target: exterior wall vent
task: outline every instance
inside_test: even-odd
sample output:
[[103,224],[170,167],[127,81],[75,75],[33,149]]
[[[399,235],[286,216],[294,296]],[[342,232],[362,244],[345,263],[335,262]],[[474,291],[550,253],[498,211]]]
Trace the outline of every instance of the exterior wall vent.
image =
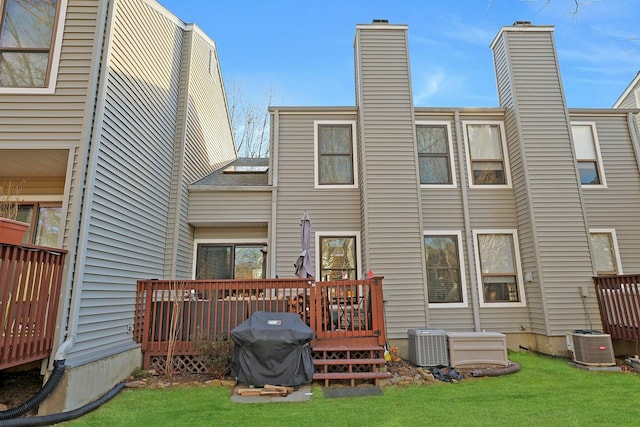
[[408,335],[409,361],[416,366],[448,366],[449,364],[446,331],[437,329],[419,329],[415,328],[408,330]]
[[612,345],[611,336],[594,330],[577,330],[567,334],[567,340],[568,350],[572,352],[572,360],[577,363],[588,366],[614,366],[616,363]]

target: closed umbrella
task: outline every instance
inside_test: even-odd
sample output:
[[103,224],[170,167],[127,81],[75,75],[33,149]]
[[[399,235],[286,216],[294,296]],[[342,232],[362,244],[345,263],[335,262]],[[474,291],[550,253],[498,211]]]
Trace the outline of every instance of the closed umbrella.
[[311,221],[307,211],[305,211],[300,222],[301,230],[301,244],[302,252],[294,264],[296,276],[302,278],[309,278],[314,277],[313,268],[311,262],[310,248],[311,236]]

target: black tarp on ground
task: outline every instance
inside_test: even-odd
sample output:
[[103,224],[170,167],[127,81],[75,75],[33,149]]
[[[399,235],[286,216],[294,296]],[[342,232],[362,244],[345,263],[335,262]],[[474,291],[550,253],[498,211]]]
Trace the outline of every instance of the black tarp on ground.
[[235,344],[232,362],[231,374],[236,377],[238,382],[252,386],[261,387],[265,385],[298,386],[304,383],[311,383],[313,379],[313,363],[309,346],[309,342],[314,338],[314,332],[294,313],[256,311],[249,318],[231,331],[231,337]]

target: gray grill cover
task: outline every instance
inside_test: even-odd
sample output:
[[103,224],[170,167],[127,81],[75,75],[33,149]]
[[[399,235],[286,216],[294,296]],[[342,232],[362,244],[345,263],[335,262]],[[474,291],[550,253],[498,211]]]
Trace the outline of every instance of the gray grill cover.
[[231,337],[235,344],[232,362],[231,375],[236,377],[238,382],[253,386],[261,387],[265,385],[298,386],[304,383],[311,383],[313,379],[313,363],[309,346],[309,342],[314,338],[314,332],[300,318],[297,314],[285,312],[270,312],[256,311],[249,318],[231,331]]

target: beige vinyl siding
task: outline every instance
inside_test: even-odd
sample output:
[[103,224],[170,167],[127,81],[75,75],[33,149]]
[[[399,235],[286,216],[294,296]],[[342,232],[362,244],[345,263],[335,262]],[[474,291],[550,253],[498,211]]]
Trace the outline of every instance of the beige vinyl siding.
[[[592,268],[590,259],[588,230],[584,220],[581,192],[574,162],[569,123],[551,31],[519,29],[513,31],[503,30],[494,49],[497,65],[507,66],[511,73],[509,78],[501,78],[502,70],[497,71],[501,104],[507,108],[509,151],[513,154],[514,188],[523,262],[523,272],[538,266],[533,283],[526,284],[527,293],[532,292],[530,310],[535,332],[542,326],[539,316],[544,315],[545,329],[539,332],[551,335],[562,335],[568,330],[587,326],[579,292],[580,286],[591,285]],[[519,312],[518,319],[526,318],[526,312]],[[542,297],[539,302],[536,297],[538,286]]]
[[195,232],[195,239],[199,240],[208,239],[225,240],[230,243],[234,243],[238,240],[247,241],[254,239],[255,243],[260,243],[267,242],[268,231],[268,227],[252,227],[244,225],[240,227],[231,227],[227,226],[217,227],[198,227]]
[[109,43],[108,70],[104,91],[104,114],[101,128],[95,135],[91,155],[95,168],[87,200],[90,222],[85,235],[82,274],[82,298],[79,305],[78,330],[75,341],[67,360],[67,364],[74,365],[98,359],[135,346],[129,333],[135,301],[136,279],[162,276],[165,257],[170,190],[171,186],[179,87],[182,32],[174,20],[164,15],[150,2],[134,0],[119,0],[115,2]]
[[414,116],[410,77],[406,26],[362,25],[356,28],[356,73],[359,78],[357,82],[361,146],[362,176],[360,182],[362,193],[363,242],[366,256],[366,268],[384,275],[384,293],[386,301],[387,331],[389,338],[406,338],[407,328],[426,324],[425,273],[421,210],[414,123]]
[[[520,130],[516,115],[513,110],[515,102],[511,87],[513,83],[511,79],[509,58],[507,54],[506,44],[503,39],[493,47],[494,53],[494,60],[500,105],[505,109],[505,127],[511,170],[513,198],[515,203],[520,255],[523,272],[536,272],[537,277],[539,261],[533,230],[530,194],[528,188],[527,170],[524,165],[523,153],[520,147]],[[521,316],[520,321],[525,322],[525,330],[541,334],[547,334],[544,303],[540,286],[530,286],[525,282],[525,293],[528,309],[528,316]],[[501,314],[496,312],[496,316]]]
[[189,214],[188,222],[198,227],[231,227],[243,225],[248,226],[252,224],[267,224],[271,218],[271,191],[261,191],[245,189],[245,191],[214,190],[204,191],[192,191],[190,195]]
[[100,7],[93,1],[69,0],[61,50],[60,63],[54,94],[13,94],[3,93],[0,105],[0,116],[4,118],[0,123],[0,149],[4,143],[19,144],[25,148],[33,144],[46,144],[59,145],[80,144],[84,121],[86,103],[92,101],[87,91],[92,70],[94,65],[92,56],[99,26],[94,25]]
[[[312,263],[316,272],[318,271],[315,249],[315,232],[325,232],[360,231],[359,188],[314,188],[314,121],[356,121],[356,116],[352,107],[343,109],[337,108],[328,112],[291,108],[279,110],[278,134],[276,138],[278,145],[274,151],[277,155],[278,173],[277,182],[275,227],[277,231],[277,241],[273,242],[277,256],[272,272],[280,277],[294,277],[293,264],[301,252],[300,239],[300,219],[306,209],[311,219],[311,237]],[[357,272],[362,278],[362,268]]]
[[607,181],[607,188],[587,189],[583,191],[588,221],[590,228],[612,228],[616,230],[622,265],[624,273],[631,274],[638,273],[634,266],[640,265],[640,248],[637,243],[640,239],[640,222],[637,217],[640,210],[640,171],[633,148],[628,126],[626,112],[621,112],[617,114],[592,114],[586,113],[572,114],[572,120],[594,122],[596,127],[604,169]]

